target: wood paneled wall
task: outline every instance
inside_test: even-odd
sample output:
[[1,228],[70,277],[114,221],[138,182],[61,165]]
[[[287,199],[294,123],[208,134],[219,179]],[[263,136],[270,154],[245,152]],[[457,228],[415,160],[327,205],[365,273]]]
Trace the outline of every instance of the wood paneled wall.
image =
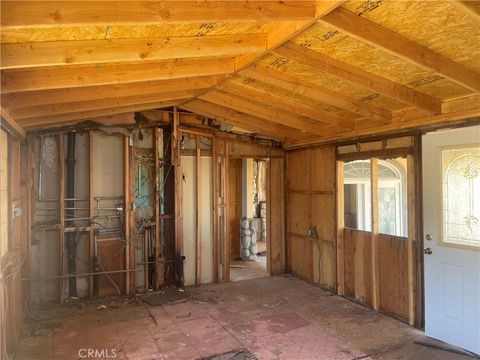
[[345,295],[372,306],[372,262],[371,233],[364,231],[344,228],[344,257]]
[[[319,284],[324,287],[332,290],[336,289],[336,255],[335,251],[336,237],[335,181],[335,149],[332,145],[323,147],[287,152],[287,240],[288,270],[300,277]],[[318,237],[309,235],[309,229],[317,229]]]

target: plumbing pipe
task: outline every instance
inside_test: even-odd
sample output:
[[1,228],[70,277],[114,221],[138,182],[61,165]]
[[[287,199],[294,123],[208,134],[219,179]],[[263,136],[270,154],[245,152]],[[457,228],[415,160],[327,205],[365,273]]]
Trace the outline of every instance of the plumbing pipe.
[[[71,131],[68,135],[68,144],[66,160],[66,197],[69,199],[75,198],[75,165],[76,161],[75,156],[75,133]],[[68,275],[75,275],[76,271],[76,250],[77,242],[75,233],[66,233],[66,243],[68,254]],[[74,220],[75,214],[75,210],[71,209],[75,207],[74,200],[67,200],[65,208],[69,209],[65,212],[66,217],[65,222],[70,221],[74,221],[70,226],[75,226]],[[76,281],[76,277],[69,277],[69,297],[77,297]]]

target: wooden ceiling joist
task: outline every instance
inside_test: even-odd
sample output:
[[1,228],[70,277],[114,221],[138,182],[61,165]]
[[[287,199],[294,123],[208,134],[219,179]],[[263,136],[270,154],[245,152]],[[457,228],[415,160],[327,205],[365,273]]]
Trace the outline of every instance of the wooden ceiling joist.
[[1,44],[1,68],[5,69],[92,64],[98,64],[136,62],[182,58],[232,56],[253,53],[262,53],[266,48],[266,35],[236,35],[205,36],[139,39],[95,40],[62,41],[25,43]]
[[480,19],[480,2],[477,0],[460,0],[453,2],[455,3],[466,10],[471,16],[477,19]]
[[315,15],[310,20],[291,22],[281,24],[267,35],[266,42],[266,48],[264,52],[260,54],[249,54],[238,57],[235,61],[235,71],[239,71],[247,67],[252,64],[258,59],[262,57],[272,50],[293,38],[317,22],[318,19],[324,16],[342,4],[345,0],[331,0],[327,1],[314,1],[315,5]]
[[115,84],[123,84],[136,82],[197,77],[201,76],[227,74],[234,72],[234,58],[230,57],[218,58],[179,59],[114,66],[110,65],[90,67],[76,67],[41,69],[13,70],[2,71],[1,76],[2,94],[17,92],[69,88]]
[[378,119],[384,122],[391,122],[392,113],[391,111],[360,100],[355,99],[340,93],[336,93],[306,82],[296,77],[283,72],[275,71],[257,66],[241,71],[241,75],[259,82],[317,101],[325,104],[332,105],[358,115],[371,118]]
[[254,99],[267,105],[298,114],[317,121],[326,125],[335,125],[344,127],[348,129],[354,128],[355,124],[354,119],[350,119],[309,106],[272,93],[268,91],[254,88],[247,85],[243,85],[237,82],[228,81],[218,87],[220,89],[226,92],[234,94],[238,96],[242,96]]
[[480,74],[435,52],[396,33],[348,10],[339,6],[321,19],[321,20],[348,34],[353,37],[385,50],[396,56],[412,62],[426,69],[432,70],[445,77],[453,81],[474,91],[480,91]]
[[178,101],[159,101],[157,102],[144,102],[146,103],[117,107],[113,107],[97,110],[80,111],[73,113],[54,115],[33,117],[24,119],[18,121],[21,126],[27,129],[56,126],[67,124],[72,124],[81,121],[81,122],[95,119],[95,118],[131,112],[135,112],[159,108],[164,108],[178,105]]
[[137,104],[154,103],[175,100],[184,100],[194,96],[194,90],[184,90],[175,92],[156,94],[140,95],[102,99],[54,104],[28,106],[11,110],[11,115],[19,121],[26,118],[46,116],[53,116],[72,113],[76,113],[84,111],[92,111],[111,108],[114,109],[118,107],[133,106]]
[[0,106],[1,117],[0,124],[1,125],[2,120],[6,122],[9,127],[22,139],[25,138],[26,134],[25,131],[22,126],[19,125],[12,117],[7,109],[6,109],[2,106]]
[[257,102],[253,99],[247,99],[215,90],[199,96],[200,99],[222,106],[244,113],[270,121],[278,123],[305,132],[310,132],[314,134],[323,134],[325,131],[325,126],[318,124],[314,124],[307,118],[282,110],[274,109]]
[[183,109],[206,116],[213,119],[222,120],[222,119],[226,122],[253,132],[266,135],[278,140],[295,139],[305,139],[306,134],[261,118],[260,118],[243,113],[221,106],[201,100],[195,99],[181,105]]
[[315,1],[247,1],[242,1],[103,1],[89,2],[87,7],[84,2],[76,1],[2,1],[1,5],[2,15],[2,27],[28,27],[97,25],[128,24],[187,23],[238,22],[251,22],[261,20],[297,20],[310,19],[315,16]]
[[338,132],[332,132],[324,136],[304,140],[300,140],[286,144],[285,143],[285,148],[290,149],[323,144],[329,142],[340,140],[353,139],[358,138],[363,136],[374,135],[390,134],[413,129],[431,128],[433,126],[438,126],[448,124],[454,122],[460,122],[465,120],[470,121],[474,120],[478,122],[480,121],[480,108],[475,109],[465,110],[450,113],[424,117],[413,119],[409,121],[397,122],[380,126],[358,129],[345,134],[342,134]]
[[282,57],[290,59],[299,64],[319,70],[352,83],[369,89],[375,92],[401,101],[437,114],[441,112],[441,101],[430,96],[419,92],[413,89],[365,71],[361,69],[342,62],[320,53],[298,45],[290,41],[285,45],[275,49],[274,53]]
[[19,93],[6,94],[2,96],[2,104],[10,110],[27,106],[68,103],[73,101],[78,102],[100,99],[115,98],[144,95],[161,94],[187,90],[194,90],[212,87],[224,78],[224,76],[204,76],[199,77],[165,80],[147,81],[109,85],[59,89],[23,92]]

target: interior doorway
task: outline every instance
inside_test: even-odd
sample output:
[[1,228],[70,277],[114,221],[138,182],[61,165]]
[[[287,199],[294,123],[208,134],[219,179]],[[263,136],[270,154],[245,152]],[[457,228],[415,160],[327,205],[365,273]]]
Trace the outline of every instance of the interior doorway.
[[228,186],[228,212],[229,224],[228,245],[230,281],[237,281],[268,276],[267,253],[267,174],[268,160],[262,159],[246,158],[242,159],[229,159]]

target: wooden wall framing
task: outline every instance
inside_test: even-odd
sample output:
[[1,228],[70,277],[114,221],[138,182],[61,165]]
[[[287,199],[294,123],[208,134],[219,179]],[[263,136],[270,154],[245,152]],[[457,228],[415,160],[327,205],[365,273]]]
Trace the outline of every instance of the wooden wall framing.
[[[405,320],[411,325],[422,326],[422,298],[417,294],[423,287],[423,279],[417,275],[420,268],[416,260],[421,257],[419,243],[420,236],[418,213],[419,205],[417,200],[420,190],[418,186],[418,137],[406,136],[399,138],[395,138],[338,146],[337,165],[337,263],[338,294],[346,296],[371,306],[375,310],[385,312]],[[405,157],[407,165],[407,214],[408,232],[407,237],[379,234],[378,207],[371,205],[371,231],[364,231],[345,228],[343,218],[343,161],[366,159],[370,159],[371,189],[371,204],[378,204],[378,160],[395,157]]]

